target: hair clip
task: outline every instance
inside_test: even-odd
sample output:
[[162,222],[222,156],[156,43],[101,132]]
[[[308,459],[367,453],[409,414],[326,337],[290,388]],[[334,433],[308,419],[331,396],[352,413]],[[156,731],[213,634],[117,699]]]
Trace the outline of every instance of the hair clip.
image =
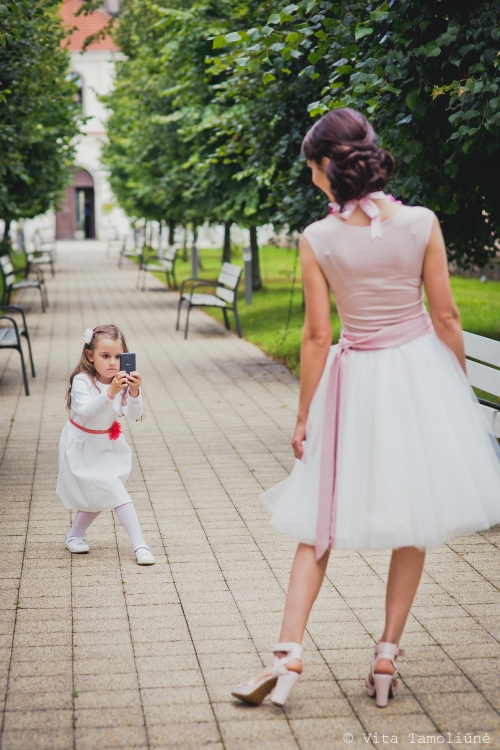
[[93,336],[93,329],[87,328],[84,332],[83,340],[85,344],[90,344],[91,341]]

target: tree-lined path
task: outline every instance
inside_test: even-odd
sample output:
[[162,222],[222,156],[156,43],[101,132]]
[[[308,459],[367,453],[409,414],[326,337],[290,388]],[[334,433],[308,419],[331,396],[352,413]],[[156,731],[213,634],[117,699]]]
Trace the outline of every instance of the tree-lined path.
[[[386,711],[377,710],[362,688],[374,642],[382,632],[384,584],[388,553],[333,553],[326,584],[313,611],[306,638],[305,674],[284,712],[267,702],[258,710],[233,703],[229,694],[233,683],[254,675],[267,660],[277,636],[294,545],[271,529],[257,494],[286,476],[293,460],[289,442],[294,423],[299,384],[288,371],[202,313],[193,311],[190,340],[175,332],[176,296],[150,279],[150,292],[135,291],[136,269],[130,264],[120,271],[101,245],[73,245],[61,249],[58,274],[49,284],[50,309],[41,316],[34,293],[18,298],[28,308],[38,374],[28,399],[23,393],[16,352],[0,354],[1,676],[3,716],[1,750],[181,749],[238,750],[329,750],[372,746],[362,732],[397,735],[399,748],[422,746],[407,735],[452,732],[450,748],[457,732],[489,733],[489,747],[500,748],[500,555],[498,530],[461,539],[429,554],[424,579],[403,641],[408,655],[401,660],[402,692]],[[135,455],[129,487],[158,564],[148,569],[136,566],[125,532],[110,513],[103,513],[87,533],[91,554],[72,557],[62,546],[71,518],[55,495],[58,438],[65,420],[64,396],[68,375],[79,356],[84,328],[111,321],[123,328],[143,376],[146,419],[123,428]],[[351,745],[342,740],[347,732],[354,736]]]

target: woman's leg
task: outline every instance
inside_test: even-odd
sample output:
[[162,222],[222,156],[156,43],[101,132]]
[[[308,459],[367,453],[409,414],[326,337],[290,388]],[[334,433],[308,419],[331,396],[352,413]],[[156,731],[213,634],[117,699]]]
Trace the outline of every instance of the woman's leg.
[[[288,588],[280,638],[281,643],[287,642],[302,643],[303,636],[312,607],[321,588],[328,562],[329,556],[329,551],[317,563],[315,555],[315,548],[305,544],[299,544],[292,566]],[[292,661],[287,664],[287,668],[300,673],[302,669],[302,663],[298,661]],[[270,670],[266,670],[261,677],[268,674]],[[282,657],[284,653],[278,652],[277,656]]]
[[133,550],[135,553],[139,548],[143,548],[149,551],[151,550],[145,541],[142,532],[135,508],[132,502],[129,502],[114,508],[114,510],[118,518],[128,535],[132,544]]
[[[413,547],[405,547],[393,550],[389,571],[386,599],[386,620],[384,632],[380,641],[399,644],[407,619],[421,579],[425,558],[425,552]],[[380,660],[377,665],[376,672],[392,674],[394,670],[390,660]]]
[[319,562],[316,561],[315,548],[309,545],[299,544],[291,570],[281,631],[280,642],[290,642],[301,643],[311,609],[321,588],[329,558],[329,553],[325,553]]
[[67,539],[83,539],[88,528],[101,512],[91,512],[77,511],[71,528],[67,535]]

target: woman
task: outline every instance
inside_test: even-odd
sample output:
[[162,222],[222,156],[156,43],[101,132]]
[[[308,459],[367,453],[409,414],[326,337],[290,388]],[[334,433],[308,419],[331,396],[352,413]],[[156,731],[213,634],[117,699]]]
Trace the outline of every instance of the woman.
[[[452,537],[481,530],[500,522],[500,465],[498,447],[468,386],[460,318],[450,289],[445,246],[437,218],[428,208],[403,206],[382,192],[394,168],[393,156],[377,147],[375,131],[360,113],[346,108],[332,111],[319,120],[306,135],[302,149],[312,171],[312,181],[330,198],[331,214],[306,228],[300,243],[306,306],[306,315],[301,351],[301,389],[297,423],[292,443],[296,460],[292,475],[262,496],[272,515],[271,524],[299,542],[290,577],[280,641],[274,648],[274,664],[258,677],[233,689],[233,696],[257,706],[273,688],[272,703],[282,706],[302,673],[302,640],[310,611],[320,589],[331,549],[372,550],[393,549],[387,587],[385,628],[374,654],[365,688],[382,708],[397,690],[396,658],[404,653],[398,646],[422,575],[426,549],[439,546]],[[330,290],[334,296],[343,326],[339,344],[331,348]],[[430,317],[424,308],[422,281],[428,298]]]

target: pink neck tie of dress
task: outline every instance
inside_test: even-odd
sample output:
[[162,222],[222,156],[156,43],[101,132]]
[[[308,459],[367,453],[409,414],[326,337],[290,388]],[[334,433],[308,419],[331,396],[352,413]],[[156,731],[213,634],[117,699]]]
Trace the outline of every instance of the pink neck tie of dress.
[[338,439],[342,381],[345,376],[345,369],[349,350],[375,350],[399,346],[431,332],[434,328],[426,311],[418,316],[369,333],[360,333],[342,332],[331,367],[329,375],[322,439],[318,515],[316,531],[315,552],[317,561],[333,546],[335,531]]
[[359,199],[352,200],[345,204],[341,211],[340,206],[337,202],[330,203],[331,213],[338,213],[341,219],[348,220],[352,215],[357,206],[370,218],[371,224],[371,239],[382,238],[382,225],[380,215],[380,210],[373,200],[380,200],[387,199],[399,203],[399,201],[395,201],[392,195],[385,194],[381,191],[377,191],[369,194]]

